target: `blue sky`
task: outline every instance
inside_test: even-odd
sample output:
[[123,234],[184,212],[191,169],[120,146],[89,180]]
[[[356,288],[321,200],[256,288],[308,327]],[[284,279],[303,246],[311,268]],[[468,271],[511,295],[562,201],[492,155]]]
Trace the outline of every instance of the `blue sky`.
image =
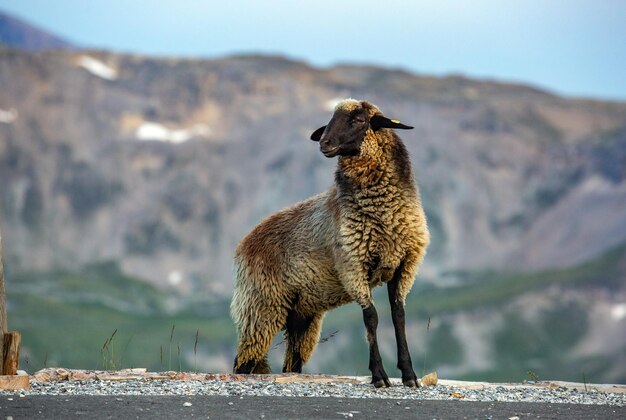
[[566,95],[626,100],[626,0],[470,0],[462,1],[440,0],[415,1],[387,0],[382,1],[364,0],[268,1],[236,0],[215,1],[203,0],[0,0],[0,10],[13,14],[84,46],[155,55],[215,57],[245,52],[281,54],[319,66],[342,62],[365,63],[404,68],[418,74],[462,74],[472,77],[523,82]]

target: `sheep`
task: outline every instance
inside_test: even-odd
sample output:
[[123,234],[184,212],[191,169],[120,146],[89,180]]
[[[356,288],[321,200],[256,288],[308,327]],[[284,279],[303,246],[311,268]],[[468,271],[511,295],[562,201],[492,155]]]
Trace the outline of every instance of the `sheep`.
[[369,367],[375,387],[388,387],[391,383],[383,367],[376,336],[378,317],[370,291],[375,287],[386,283],[397,344],[398,367],[401,371],[403,384],[409,387],[419,387],[406,341],[404,303],[426,251],[430,238],[418,190],[413,178],[407,150],[401,140],[392,129],[413,129],[395,120],[386,118],[376,106],[365,101],[346,99],[338,104],[329,123],[313,132],[310,139],[319,142],[320,151],[328,158],[339,156],[334,185],[327,191],[291,206],[264,219],[239,243],[235,253],[235,280],[231,311],[239,337],[234,373],[270,373],[267,354],[274,336],[281,330],[285,330],[286,345],[283,372],[300,372],[318,343],[324,313],[336,307],[355,301],[361,306],[369,347]]

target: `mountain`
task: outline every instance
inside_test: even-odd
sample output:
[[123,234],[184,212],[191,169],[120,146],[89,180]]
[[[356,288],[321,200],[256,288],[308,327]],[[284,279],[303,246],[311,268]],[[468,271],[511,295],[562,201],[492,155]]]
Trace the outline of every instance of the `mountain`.
[[53,49],[71,49],[75,47],[69,42],[19,19],[1,12],[0,13],[0,44],[29,51],[37,51]]
[[[308,138],[311,132],[327,122],[339,97],[365,98],[378,105],[387,115],[417,127],[400,134],[408,146],[432,233],[432,244],[407,304],[407,323],[416,365],[436,368],[447,377],[520,381],[530,371],[538,377],[596,382],[624,382],[626,312],[626,103],[563,98],[533,87],[465,78],[418,76],[399,69],[347,65],[319,68],[277,56],[236,56],[213,60],[142,57],[103,51],[28,51],[0,48],[0,210],[10,325],[22,331],[25,363],[34,368],[57,363],[70,367],[96,368],[96,364],[174,368],[228,369],[233,356],[233,331],[227,311],[230,292],[232,252],[240,238],[264,216],[325,189],[332,183],[336,162],[325,158]],[[327,316],[323,337],[329,337],[306,369],[344,373],[367,373],[361,316],[356,307],[347,306]],[[386,361],[395,358],[382,289],[376,292],[381,314],[381,350]],[[103,343],[117,330],[115,357]],[[271,359],[276,367],[281,347],[278,342]],[[193,339],[198,331],[201,338],[197,355]],[[74,331],[70,338],[57,329]]]
[[417,129],[401,133],[413,160],[433,238],[423,271],[423,279],[440,285],[462,282],[465,271],[486,270],[528,272],[579,265],[626,241],[626,103],[565,99],[530,87],[450,77],[446,78],[419,77],[400,70],[346,66],[320,69],[278,57],[241,56],[216,60],[162,59],[101,52],[45,52],[36,55],[15,50],[0,51],[0,109],[4,119],[0,126],[1,223],[4,229],[6,265],[14,270],[75,269],[94,262],[116,261],[123,272],[162,287],[172,286],[182,293],[199,292],[226,295],[230,292],[231,255],[239,239],[264,216],[331,186],[336,162],[323,157],[308,135],[327,121],[338,97],[368,98],[389,115],[414,125]]

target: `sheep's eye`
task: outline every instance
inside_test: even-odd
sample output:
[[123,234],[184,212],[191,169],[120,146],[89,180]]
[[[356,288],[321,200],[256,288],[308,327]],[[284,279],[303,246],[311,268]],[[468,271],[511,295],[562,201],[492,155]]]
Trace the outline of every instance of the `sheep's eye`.
[[361,124],[365,122],[365,119],[362,117],[354,117],[353,120],[353,122]]

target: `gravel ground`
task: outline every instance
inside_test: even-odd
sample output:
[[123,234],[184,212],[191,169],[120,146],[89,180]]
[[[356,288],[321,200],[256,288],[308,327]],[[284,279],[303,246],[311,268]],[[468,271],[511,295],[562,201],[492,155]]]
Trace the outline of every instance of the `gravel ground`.
[[284,383],[269,381],[183,380],[131,378],[123,380],[101,380],[97,379],[54,381],[35,381],[31,379],[31,389],[19,391],[0,391],[0,395],[10,398],[18,398],[33,395],[117,395],[180,395],[261,396],[359,398],[411,399],[416,400],[442,400],[524,402],[564,403],[626,406],[626,394],[621,386],[619,392],[606,392],[589,385],[587,390],[552,384],[502,384],[456,383],[452,381],[441,381],[438,385],[412,389],[402,386],[399,379],[392,379],[393,388],[375,389],[372,385],[365,383],[354,383],[302,381],[291,381]]

